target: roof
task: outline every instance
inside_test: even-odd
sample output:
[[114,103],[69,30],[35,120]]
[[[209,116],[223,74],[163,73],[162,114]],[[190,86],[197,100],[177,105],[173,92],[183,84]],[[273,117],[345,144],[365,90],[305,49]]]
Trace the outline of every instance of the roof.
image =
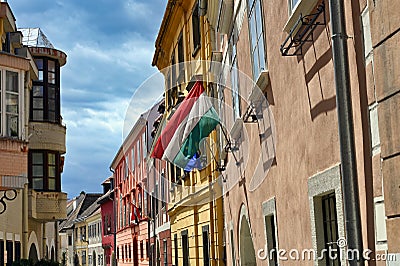
[[108,201],[112,201],[113,199],[113,194],[114,190],[108,190],[110,191],[106,191],[108,192],[103,195],[103,196],[99,198],[97,202],[101,205],[102,204]]
[[23,37],[22,42],[23,44],[28,46],[29,47],[40,47],[53,48],[54,50],[54,47],[40,28],[19,28],[21,29],[17,29],[22,32]]
[[66,220],[62,221],[59,226],[59,231],[61,231],[72,228],[76,222],[82,221],[96,211],[100,206],[98,202],[99,198],[104,195],[100,193],[89,193],[81,192],[80,195],[70,201],[76,201],[76,208],[68,215]]

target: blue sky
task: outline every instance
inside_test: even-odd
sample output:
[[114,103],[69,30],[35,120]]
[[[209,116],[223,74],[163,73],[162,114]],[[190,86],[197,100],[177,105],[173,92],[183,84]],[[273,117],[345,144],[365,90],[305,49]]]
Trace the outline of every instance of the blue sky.
[[[53,45],[67,54],[67,64],[62,68],[61,77],[62,116],[67,127],[67,150],[64,171],[62,175],[62,188],[71,198],[81,191],[92,192],[101,191],[101,182],[110,175],[109,166],[122,142],[122,131],[126,111],[134,91],[149,77],[158,70],[150,65],[154,51],[154,44],[166,5],[167,0],[69,0],[65,1],[43,0],[28,1],[24,0],[9,0],[8,2],[14,14],[18,27],[40,27]],[[154,100],[162,92],[162,88],[154,88],[153,96]]]

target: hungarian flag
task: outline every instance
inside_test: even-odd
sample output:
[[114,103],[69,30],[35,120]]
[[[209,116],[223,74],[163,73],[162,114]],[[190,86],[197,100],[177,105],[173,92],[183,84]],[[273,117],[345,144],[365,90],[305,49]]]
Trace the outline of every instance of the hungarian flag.
[[205,91],[201,81],[197,81],[183,101],[167,123],[156,143],[153,151],[150,157],[166,160],[187,171],[197,168],[199,164],[192,162],[199,158],[199,147],[200,141],[209,135],[216,127],[220,123],[220,119]]

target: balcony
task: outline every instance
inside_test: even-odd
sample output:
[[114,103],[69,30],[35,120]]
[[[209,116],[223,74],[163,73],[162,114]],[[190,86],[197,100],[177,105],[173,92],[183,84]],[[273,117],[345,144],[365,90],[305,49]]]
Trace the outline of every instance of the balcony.
[[57,192],[37,192],[31,189],[29,191],[29,217],[32,218],[43,221],[50,221],[66,219],[67,217],[66,209],[67,197],[67,193]]
[[66,127],[62,125],[45,122],[29,122],[29,130],[30,134],[29,143],[30,149],[43,150],[51,150],[58,151],[62,153],[66,152],[65,138],[66,136]]

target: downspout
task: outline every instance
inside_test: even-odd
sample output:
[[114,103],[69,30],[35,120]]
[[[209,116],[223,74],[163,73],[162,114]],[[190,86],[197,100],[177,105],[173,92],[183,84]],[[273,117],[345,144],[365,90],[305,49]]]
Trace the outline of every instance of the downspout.
[[111,265],[116,266],[118,265],[118,260],[116,252],[116,243],[117,245],[116,238],[117,225],[116,210],[116,197],[115,182],[115,178],[114,176],[115,172],[114,170],[110,165],[109,169],[112,173],[113,174],[112,183],[112,189],[114,189],[114,191],[113,196],[114,194],[113,205],[114,223],[113,234],[114,242],[113,249],[114,256],[110,256],[114,259],[113,260],[111,263]]
[[[344,0],[329,0],[330,8],[330,15],[332,31],[332,45],[335,83],[336,87],[336,100],[338,116],[338,123],[340,146],[341,168],[344,209],[345,225],[348,249],[356,250],[362,255],[362,240],[358,185],[355,152],[354,129],[352,111],[350,80],[347,41],[344,7]],[[360,258],[356,260],[350,260],[348,265],[359,265],[363,264]]]
[[29,211],[28,207],[29,203],[28,198],[29,200],[28,193],[28,183],[24,183],[23,194],[23,210],[22,214],[23,220],[23,233],[22,237],[23,243],[22,248],[23,246],[22,253],[22,258],[27,259],[28,259],[28,254],[29,250],[28,241],[29,225],[28,221],[29,217]]

